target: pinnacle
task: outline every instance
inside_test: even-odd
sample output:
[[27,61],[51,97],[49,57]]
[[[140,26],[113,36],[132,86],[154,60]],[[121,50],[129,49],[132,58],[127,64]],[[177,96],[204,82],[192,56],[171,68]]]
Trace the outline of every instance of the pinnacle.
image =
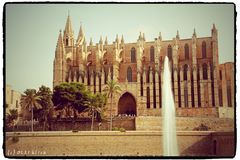
[[71,19],[70,15],[68,14],[67,20],[65,28],[65,32],[68,34],[73,34],[72,26]]

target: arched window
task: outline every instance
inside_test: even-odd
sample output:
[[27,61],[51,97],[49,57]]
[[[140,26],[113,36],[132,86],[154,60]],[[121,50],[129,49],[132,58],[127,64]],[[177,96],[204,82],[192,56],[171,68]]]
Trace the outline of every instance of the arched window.
[[188,44],[185,44],[184,48],[185,50],[185,59],[188,60],[189,58],[189,48]]
[[131,67],[128,67],[127,72],[127,78],[128,82],[132,82],[132,71]]
[[207,64],[204,63],[202,67],[203,69],[203,79],[206,80],[208,79],[208,68]]
[[136,49],[133,47],[131,50],[131,63],[136,63]]
[[169,60],[172,60],[172,49],[171,45],[168,45],[168,53],[167,51],[168,55]]
[[183,75],[184,81],[187,80],[187,74],[188,66],[189,65],[185,64],[183,70]]
[[147,87],[147,108],[150,108],[150,89],[151,88]]
[[151,46],[150,51],[150,62],[154,62],[154,48],[155,47]]
[[207,57],[206,52],[206,42],[204,40],[202,43],[202,58],[206,58]]

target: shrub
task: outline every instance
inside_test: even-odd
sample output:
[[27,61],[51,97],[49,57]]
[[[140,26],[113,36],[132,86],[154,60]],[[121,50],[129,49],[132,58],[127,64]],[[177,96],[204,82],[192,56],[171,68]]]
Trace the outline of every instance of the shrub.
[[211,129],[211,128],[201,123],[199,126],[194,128],[193,130],[198,131],[207,131]]
[[78,130],[72,130],[73,134],[74,133],[78,132]]
[[19,141],[19,137],[15,135],[12,137],[12,142],[15,143],[17,143]]
[[113,126],[112,131],[119,131],[119,128],[118,127],[114,127]]
[[121,132],[125,132],[127,131],[123,128],[119,128],[119,131]]

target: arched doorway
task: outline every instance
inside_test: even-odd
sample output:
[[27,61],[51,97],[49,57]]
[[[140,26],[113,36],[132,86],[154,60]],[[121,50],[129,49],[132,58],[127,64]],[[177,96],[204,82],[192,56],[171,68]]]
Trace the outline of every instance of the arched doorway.
[[118,114],[126,114],[131,115],[129,114],[134,115],[132,114],[137,115],[136,110],[136,103],[135,99],[132,94],[131,94],[127,92],[123,94],[120,98],[118,104]]

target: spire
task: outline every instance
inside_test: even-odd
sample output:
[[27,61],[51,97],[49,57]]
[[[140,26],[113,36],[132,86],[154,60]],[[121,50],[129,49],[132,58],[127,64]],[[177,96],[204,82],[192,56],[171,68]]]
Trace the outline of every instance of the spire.
[[215,23],[213,23],[213,30],[216,30]]
[[74,44],[74,35],[72,27],[71,19],[69,14],[68,12],[68,16],[64,32],[64,34],[63,38],[65,46],[73,46]]
[[145,34],[143,32],[143,39],[145,42]]
[[61,31],[60,29],[59,33],[56,47],[55,54],[55,58],[62,58],[63,56],[64,49],[64,45]]
[[158,36],[159,40],[162,40],[162,36],[160,31],[159,33],[159,38]]
[[142,33],[140,31],[139,38],[137,39],[141,40],[142,38]]
[[63,42],[62,37],[62,32],[61,34],[62,31],[60,29],[59,34],[57,43],[57,47],[60,47],[61,46]]
[[119,42],[118,33],[116,36],[116,40],[114,41]]
[[121,42],[123,45],[124,42],[124,38],[122,34]]
[[92,46],[93,45],[92,38],[91,36],[89,45]]
[[73,33],[72,27],[71,18],[68,12],[68,16],[67,21],[65,27],[65,32],[69,34]]
[[106,35],[105,41],[105,45],[108,45],[108,40]]
[[103,40],[101,35],[100,37],[99,44],[103,44]]
[[212,32],[212,38],[215,40],[217,40],[217,34],[218,36],[217,30],[215,24],[216,23],[213,23]]
[[[78,44],[85,38],[84,35],[82,24],[80,24],[79,34],[78,35],[77,42]],[[81,22],[80,21],[80,23],[81,23]]]
[[177,29],[177,33],[176,38],[179,39],[180,39],[179,32]]
[[197,34],[196,36],[196,31],[194,27],[193,37],[194,35],[196,38]]

